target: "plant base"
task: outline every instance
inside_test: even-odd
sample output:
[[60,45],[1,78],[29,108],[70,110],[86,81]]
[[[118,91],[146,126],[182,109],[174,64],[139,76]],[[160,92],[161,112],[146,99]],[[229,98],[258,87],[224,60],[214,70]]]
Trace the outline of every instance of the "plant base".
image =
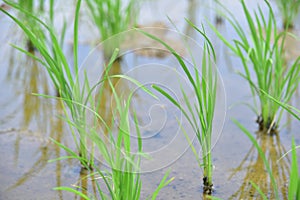
[[275,121],[270,119],[272,118],[268,118],[267,123],[264,123],[264,120],[260,114],[257,118],[256,122],[258,123],[259,127],[259,131],[264,132],[268,134],[273,135],[278,133],[277,129],[277,125],[276,122],[273,122]]
[[207,177],[204,177],[203,180],[203,194],[211,195],[213,190],[213,184],[210,184]]
[[26,45],[27,51],[31,53],[34,53],[36,50],[37,52],[37,50],[34,45],[31,41],[32,40],[27,40]]
[[222,22],[224,22],[222,17],[220,15],[216,15],[215,18],[215,23],[216,25],[220,25],[224,23]]
[[283,24],[283,29],[287,28],[289,30],[293,30],[294,29],[294,25],[292,23],[288,22],[285,21]]
[[[81,170],[93,170],[93,166],[91,162],[90,164],[90,162],[85,160],[81,160],[80,162],[81,166]],[[81,153],[77,154],[82,158],[82,154]]]

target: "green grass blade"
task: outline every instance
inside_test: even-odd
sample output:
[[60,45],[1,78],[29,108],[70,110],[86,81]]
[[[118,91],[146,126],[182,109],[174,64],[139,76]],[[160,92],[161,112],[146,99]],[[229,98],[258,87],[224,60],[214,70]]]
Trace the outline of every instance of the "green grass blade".
[[251,184],[256,190],[264,200],[268,200],[268,198],[263,192],[254,182],[250,181]]
[[168,177],[170,173],[170,170],[167,172],[166,173],[160,182],[160,183],[154,192],[153,191],[152,198],[150,199],[154,200],[156,199],[158,195],[162,188],[163,188],[172,182],[175,178],[173,177],[167,180]]
[[78,0],[76,6],[75,16],[74,27],[74,42],[73,40],[74,44],[73,46],[74,50],[73,49],[74,56],[74,63],[75,71],[78,72],[78,30],[79,14],[81,4],[81,0]]
[[90,198],[81,192],[69,187],[56,187],[52,189],[55,190],[59,190],[71,192],[75,194],[76,195],[80,196],[82,199],[87,200],[91,200]]
[[160,43],[166,47],[175,57],[180,64],[180,65],[184,71],[193,87],[196,88],[196,85],[194,80],[188,68],[181,57],[180,56],[174,49],[162,40],[159,38],[144,31],[137,29],[135,29],[139,31],[150,38]]
[[294,137],[292,140],[292,160],[290,172],[290,179],[288,191],[288,199],[292,200],[293,199],[297,199],[297,193],[299,193],[299,191],[296,191],[300,189],[300,186],[298,182],[300,178],[298,169],[299,170],[297,158],[296,147]]
[[[216,54],[214,50],[213,46],[211,42],[207,36],[207,35],[204,31],[204,27],[202,32],[202,30],[201,30],[188,19],[185,19],[190,26],[192,27],[199,33],[204,37],[210,48],[212,52],[213,53],[208,53],[212,55],[213,55],[213,59],[216,60]],[[203,28],[203,25],[202,26]]]
[[299,115],[300,111],[300,110],[299,110],[296,108],[284,103],[270,95],[266,92],[262,90],[260,91],[270,99],[279,105],[292,115],[297,119],[300,120],[300,116],[299,116],[295,113],[296,111]]

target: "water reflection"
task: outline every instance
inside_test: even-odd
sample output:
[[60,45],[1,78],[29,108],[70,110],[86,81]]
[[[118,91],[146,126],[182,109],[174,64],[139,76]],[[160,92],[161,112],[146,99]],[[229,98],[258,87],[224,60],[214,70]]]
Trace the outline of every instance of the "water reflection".
[[[62,143],[62,138],[64,130],[64,124],[63,120],[56,117],[52,124],[53,130],[55,131],[51,132],[51,133],[50,137],[57,141],[57,142]],[[62,169],[62,162],[60,161],[58,161],[55,163],[56,167],[55,171],[56,181],[56,186],[61,186],[62,184],[62,177],[61,179],[62,173],[61,175]],[[55,145],[54,148],[54,158],[59,158],[61,155],[61,149],[59,146]],[[62,102],[58,101],[57,101],[55,110],[62,110]],[[62,191],[57,191],[59,199],[62,200],[63,198]]]
[[10,190],[15,189],[23,184],[31,178],[32,178],[34,174],[37,174],[41,172],[45,167],[49,158],[50,158],[49,155],[47,147],[40,146],[38,149],[40,155],[39,156],[37,160],[33,163],[32,162],[32,167],[25,172],[15,183],[7,188],[7,190]]
[[[198,2],[199,4],[198,0],[189,0],[188,2],[187,19],[193,23],[194,24],[196,24],[197,18],[197,13],[198,13],[197,11],[199,10],[198,5],[199,7]],[[193,36],[194,30],[192,26],[191,26],[187,23],[185,23],[185,29],[183,33],[188,36],[193,37],[194,35]]]
[[[51,95],[51,88],[49,85],[48,77],[43,66],[42,66],[35,60],[30,57],[25,55],[21,55],[15,52],[11,55],[17,55],[11,57],[8,70],[7,77],[7,81],[11,82],[14,86],[14,91],[16,96],[21,99],[23,120],[21,130],[28,130],[34,126],[38,126],[35,128],[42,132],[47,132],[47,129],[49,129],[49,119],[51,115],[53,105],[48,101],[44,98],[38,97],[32,93]],[[17,63],[13,62],[17,59]],[[31,124],[34,123],[34,125]]]
[[[284,69],[289,67],[299,58],[300,52],[300,40],[299,38],[300,34],[299,30],[293,30],[287,30],[290,32],[286,35],[285,39],[284,48],[284,56],[283,56],[285,67],[284,65]],[[298,100],[300,96],[299,95],[299,83],[298,85],[293,96],[289,101],[288,104],[298,108],[299,105]],[[292,118],[293,118],[290,114],[286,112],[286,115],[284,116],[285,120],[286,118],[284,126],[287,128],[288,132],[291,132],[292,128]]]
[[[94,195],[92,196],[97,197],[97,189],[96,182],[95,184],[96,178],[94,174],[92,174],[90,175],[87,170],[81,170],[80,175],[79,173],[78,181],[74,184],[72,185],[76,188],[81,191],[83,195],[89,196]],[[80,200],[85,200],[85,198],[81,197],[80,196]],[[74,199],[78,199],[76,195],[75,194]]]
[[[97,87],[93,93],[95,102],[92,102],[92,107],[97,113],[101,118],[100,119],[92,113],[88,118],[87,123],[91,123],[89,127],[92,129],[96,128],[99,135],[104,141],[106,145],[110,145],[110,141],[111,133],[115,133],[118,128],[118,116],[116,116],[116,103],[114,97],[114,91],[118,98],[125,99],[124,95],[130,94],[128,83],[124,81],[119,77],[111,77],[117,75],[123,75],[122,66],[122,59],[120,58],[113,62],[111,67],[104,65],[103,73],[97,78]],[[105,191],[106,185],[103,183],[102,178],[97,177],[98,172],[97,174],[96,170],[100,169],[105,168],[105,161],[102,156],[97,147],[95,150],[94,155],[96,159],[95,164],[96,168],[93,172],[81,169],[80,174],[78,176],[77,182],[72,185],[79,191],[88,196],[92,196],[97,197],[97,194],[99,194],[98,187],[100,186],[102,191]],[[93,82],[91,77],[89,81],[90,87],[96,86]],[[93,141],[88,141],[90,147],[94,146]],[[97,73],[92,74],[97,77]],[[81,197],[80,199],[85,199]],[[76,196],[73,197],[76,199]]]
[[300,54],[300,42],[299,35],[300,37],[300,32],[296,30],[291,30],[290,29],[289,34],[286,35],[284,46],[284,59],[285,59],[288,66],[292,64],[298,58]]
[[[59,142],[63,142],[63,133],[65,130],[63,120],[59,119],[57,116],[62,114],[62,102],[54,100],[48,100],[45,98],[33,95],[33,93],[52,95],[56,93],[55,92],[49,83],[49,79],[45,71],[44,67],[40,65],[37,61],[26,55],[20,53],[15,50],[11,52],[10,63],[6,66],[9,66],[4,81],[12,85],[12,90],[7,91],[7,96],[14,96],[14,99],[19,99],[8,104],[11,109],[16,109],[11,118],[9,123],[16,137],[13,143],[14,150],[12,153],[14,170],[19,170],[19,166],[31,166],[25,168],[18,179],[12,184],[7,186],[6,191],[8,192],[16,189],[23,185],[27,184],[38,174],[42,174],[49,164],[48,160],[62,156],[61,149],[56,145],[51,144],[48,139],[50,137]],[[55,177],[57,186],[61,186],[62,182],[61,174],[62,166],[61,160],[55,163]],[[29,138],[35,141],[37,145],[32,146],[30,150],[32,154],[25,153],[22,149],[27,148],[27,142]],[[59,199],[62,199],[62,193],[58,192]],[[1,139],[5,140],[6,135],[3,135]],[[5,118],[7,118],[7,113],[3,113]],[[9,101],[8,97],[5,101]]]
[[[245,173],[243,180],[241,185],[237,191],[231,195],[230,199],[247,199],[260,198],[260,195],[252,185],[251,182],[255,183],[270,199],[274,199],[273,187],[272,187],[269,176],[265,168],[264,163],[262,159],[259,155],[255,147],[252,144],[252,146],[238,166],[232,170],[229,180],[241,173]],[[269,163],[271,168],[278,187],[282,199],[287,199],[287,193],[288,189],[287,185],[289,178],[289,173],[290,161],[287,157],[278,161],[278,159],[287,151],[281,143],[279,135],[270,136],[260,132],[256,133],[256,139],[265,155]]]
[[[38,146],[34,146],[32,149],[34,157],[25,157],[29,155],[22,153],[24,152],[19,152],[19,148],[25,148],[21,145],[24,145],[21,140],[26,139],[27,136],[22,135],[22,133],[18,132],[17,135],[14,146],[15,147],[14,160],[14,164],[16,168],[20,165],[30,165],[31,167],[25,169],[25,171],[17,181],[12,185],[7,188],[8,191],[15,189],[22,185],[26,184],[27,181],[30,182],[30,180],[34,178],[37,174],[43,174],[43,170],[47,170],[47,166],[49,165],[48,161],[52,159],[57,158],[62,156],[61,148],[58,146],[51,143],[47,139],[38,140]],[[48,125],[49,125],[49,134],[48,136],[54,139],[58,142],[63,142],[64,122],[60,119],[53,115],[52,115]],[[55,171],[56,186],[62,186],[62,161],[56,161],[55,164]],[[54,107],[59,110],[61,109],[61,102],[57,101],[56,105]],[[43,135],[35,135],[34,138],[38,137],[38,139],[46,136]],[[62,199],[62,194],[59,190],[58,193],[59,199]],[[20,155],[22,157],[20,160]],[[21,160],[21,163],[18,162]]]
[[[114,88],[116,93],[119,97],[125,93],[129,94],[130,93],[128,89],[124,83],[120,84],[120,78],[110,78],[110,80],[105,80],[107,76],[110,77],[114,75],[118,75],[122,74],[121,62],[120,58],[114,62],[112,64],[111,68],[106,67],[103,74],[102,75],[100,80],[104,80],[98,87],[95,95],[96,103],[97,109],[96,107],[97,112],[101,117],[104,120],[102,121],[99,120],[99,123],[103,132],[104,132],[106,136],[110,130],[111,131],[114,125],[114,115],[113,115],[116,108],[115,106],[113,90],[112,88]],[[118,87],[115,86],[118,84]]]
[[213,0],[214,12],[215,10],[214,15],[214,23],[216,27],[217,25],[217,27],[223,24],[224,20],[222,14],[221,16],[220,2],[216,1],[218,0]]

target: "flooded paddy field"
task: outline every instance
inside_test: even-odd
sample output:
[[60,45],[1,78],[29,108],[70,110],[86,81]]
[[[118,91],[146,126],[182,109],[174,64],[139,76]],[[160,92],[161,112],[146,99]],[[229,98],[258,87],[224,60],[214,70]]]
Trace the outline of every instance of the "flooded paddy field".
[[[215,11],[219,7],[211,1],[193,0],[162,0],[160,1],[142,1],[137,24],[153,34],[164,38],[166,43],[172,43],[174,49],[187,57],[189,52],[184,51],[184,43],[177,36],[186,35],[197,42],[202,37],[186,23],[185,17],[200,27],[203,22],[208,36],[213,43],[217,58],[216,64],[220,78],[214,125],[212,156],[213,164],[213,195],[222,199],[258,199],[262,198],[249,182],[254,182],[267,194],[272,198],[272,187],[263,163],[251,141],[231,120],[236,119],[246,127],[258,141],[270,164],[279,189],[280,199],[287,199],[289,179],[289,171],[291,164],[290,155],[280,159],[291,147],[292,138],[295,138],[296,145],[300,145],[300,123],[285,111],[279,125],[279,134],[271,136],[258,133],[257,116],[247,105],[253,102],[249,85],[236,71],[242,71],[242,62],[234,56],[204,21],[207,20],[216,26],[223,36],[231,40],[238,37],[225,17],[220,21],[216,20],[220,13]],[[4,14],[0,12],[0,56],[2,60],[0,64],[0,162],[0,199],[14,200],[23,199],[81,199],[70,192],[53,190],[54,187],[65,186],[80,186],[92,194],[98,194],[94,178],[86,177],[87,173],[81,169],[79,161],[73,159],[49,161],[68,154],[48,138],[51,138],[75,150],[75,145],[68,124],[62,118],[64,111],[62,101],[35,95],[40,94],[56,96],[56,91],[44,67],[35,60],[13,48],[10,44],[24,46],[25,37],[20,29]],[[182,117],[180,111],[165,99],[155,99],[138,90],[131,103],[136,112],[143,140],[143,150],[153,158],[148,161],[143,159],[141,176],[142,182],[141,199],[146,199],[155,189],[166,172],[170,171],[169,177],[176,178],[161,191],[156,199],[204,199],[202,192],[202,171],[197,164],[195,157],[184,136],[178,123],[178,117]],[[159,83],[169,88],[180,100],[178,82],[186,80],[183,73],[174,75],[173,68],[180,69],[177,61],[170,53],[143,37],[136,36],[133,40],[125,40],[123,46],[130,50],[125,52],[119,62],[113,66],[113,73],[127,75],[149,86],[153,83]],[[105,61],[101,56],[103,44],[95,48],[99,37],[89,18],[83,4],[79,26],[79,61],[91,80],[99,80]],[[67,29],[64,50],[71,64],[73,58],[72,27],[75,4],[72,0],[64,5],[57,1],[57,18],[64,15],[70,24]],[[289,36],[286,41],[286,56],[287,62],[300,56],[300,40]],[[247,23],[238,0],[225,0],[223,4],[237,16],[243,26]],[[119,81],[116,88],[125,93],[129,93],[136,88],[127,81]],[[112,118],[110,111],[114,104],[108,99],[101,108],[101,112],[108,119]],[[262,6],[262,11],[268,15],[266,5],[258,1],[246,1],[250,11],[256,9],[258,4]],[[295,108],[300,108],[300,91],[298,88],[290,102]],[[278,27],[282,22],[277,5],[272,1]],[[299,15],[292,31],[298,38],[300,36]],[[194,98],[190,86],[184,86],[190,99]],[[57,26],[61,26],[61,22],[57,19]],[[107,95],[112,96],[111,91],[107,90]],[[201,148],[196,145],[199,154]],[[182,119],[183,125],[188,122]],[[101,163],[101,158],[97,162]]]

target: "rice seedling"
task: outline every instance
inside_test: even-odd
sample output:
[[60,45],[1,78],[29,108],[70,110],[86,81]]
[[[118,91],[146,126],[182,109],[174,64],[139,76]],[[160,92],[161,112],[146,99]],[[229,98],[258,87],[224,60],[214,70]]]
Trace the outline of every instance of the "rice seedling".
[[[142,187],[142,183],[140,177],[140,165],[141,157],[145,155],[142,151],[142,141],[138,126],[136,115],[134,115],[135,126],[137,137],[138,148],[136,153],[133,153],[131,146],[133,141],[131,141],[130,136],[132,131],[129,122],[129,113],[130,103],[133,93],[125,100],[118,95],[113,84],[112,79],[121,77],[126,78],[122,75],[113,75],[111,76],[105,76],[99,83],[107,80],[113,92],[113,96],[116,108],[113,112],[114,118],[118,118],[118,124],[106,125],[108,136],[110,142],[106,143],[102,135],[99,134],[96,128],[98,125],[98,121],[102,121],[105,125],[105,120],[97,113],[97,105],[95,110],[90,110],[97,119],[92,127],[88,130],[87,134],[94,144],[95,148],[100,152],[103,159],[101,162],[107,164],[108,168],[101,168],[95,165],[93,167],[95,171],[93,175],[99,177],[95,179],[100,199],[128,199],[139,200]],[[86,192],[77,190],[69,187],[58,187],[54,190],[62,190],[69,191],[85,199],[98,199],[98,196],[92,196]],[[167,179],[169,172],[167,172],[150,198],[155,200],[160,190],[171,182],[174,178]],[[108,65],[108,69],[106,71],[107,75],[112,65],[116,58],[114,53],[112,58]],[[61,147],[65,149],[72,155],[75,152],[63,146]],[[117,126],[117,130],[115,134],[113,126]]]
[[[29,13],[33,14],[37,16],[41,15],[43,14],[44,6],[45,6],[43,1],[40,1],[38,2],[34,0],[29,0],[25,1],[21,0],[18,0],[17,3],[18,5]],[[24,24],[26,24],[26,26],[30,26],[32,27],[32,31],[36,32],[36,34],[40,37],[45,37],[45,36],[42,29],[41,28],[36,22],[35,20],[34,20],[25,13],[23,12],[18,12],[18,19],[21,19]],[[31,41],[31,40],[27,38],[26,41],[26,45],[27,51],[33,52],[35,50],[34,46]],[[54,8],[53,10],[54,0],[50,0],[50,16],[52,15],[53,17]]]
[[[72,103],[72,101],[80,102],[84,102],[83,95],[84,97],[85,89],[80,87],[78,79],[78,64],[77,60],[78,56],[77,46],[78,42],[78,20],[81,1],[78,1],[76,9],[76,16],[74,26],[74,67],[69,66],[55,31],[51,26],[49,26],[33,14],[24,9],[17,4],[9,1],[4,1],[10,6],[20,12],[25,14],[33,23],[28,24],[22,21],[3,9],[0,10],[11,18],[23,31],[40,54],[41,58],[40,58],[29,52],[19,47],[15,46],[14,47],[41,63],[46,69],[54,85],[58,92],[58,96],[60,96],[70,111],[72,118],[76,124],[80,124],[85,117],[83,108],[77,105]],[[83,130],[78,126],[79,141],[77,140],[77,136],[75,130],[72,130],[72,134],[78,150],[79,150],[79,156],[82,166],[86,167],[90,166],[93,161],[92,155],[89,159],[86,147],[86,138],[84,134],[81,134]],[[37,25],[38,27],[49,35],[51,41],[47,41],[47,37],[40,37],[39,32],[35,31]],[[35,27],[31,26],[35,23]]]
[[[24,8],[26,10],[31,13],[33,13],[34,8],[34,4],[33,0],[29,1],[21,1],[21,0],[17,3],[19,3],[20,7]],[[34,50],[34,47],[30,40],[27,40],[26,42],[27,50],[31,52],[35,51]],[[30,20],[28,20],[27,16],[25,14],[21,12],[19,18],[23,18],[25,23],[29,24],[34,23]],[[37,29],[37,30],[34,31],[39,32],[41,31]],[[39,27],[38,25],[37,27]]]
[[[163,88],[157,85],[153,85],[152,87],[163,95],[182,112],[195,134],[202,149],[202,158],[200,158],[193,143],[181,125],[181,127],[193,151],[198,163],[199,167],[203,167],[203,194],[211,194],[213,189],[212,176],[213,170],[211,150],[211,140],[213,129],[212,125],[216,100],[217,84],[217,73],[214,67],[213,61],[211,59],[211,55],[215,60],[215,55],[213,47],[206,35],[205,32],[199,29],[191,22],[187,20],[190,25],[204,37],[204,45],[203,54],[201,55],[202,61],[201,66],[197,66],[194,62],[192,70],[192,73],[187,66],[184,59],[170,46],[162,40],[157,37],[142,31],[147,36],[160,43],[166,47],[178,61],[192,87],[196,97],[196,103],[192,104],[186,93],[183,89],[181,91],[184,98],[184,105],[175,99]],[[200,72],[202,76],[199,75]]]
[[286,29],[290,29],[294,27],[294,20],[297,16],[299,12],[300,4],[300,0],[277,0],[275,1],[281,13],[283,22],[283,28]]
[[[86,76],[82,87],[79,82],[78,51],[78,22],[81,0],[79,0],[76,6],[74,28],[74,68],[68,64],[54,30],[45,23],[16,4],[9,2],[10,6],[27,15],[31,18],[50,35],[50,41],[46,41],[46,38],[39,38],[31,28],[8,12],[1,9],[1,11],[11,18],[14,22],[18,24],[32,42],[42,58],[40,58],[29,52],[16,46],[17,49],[39,61],[47,70],[53,83],[59,92],[59,97],[55,98],[63,100],[66,106],[64,108],[66,116],[65,119],[70,126],[74,140],[78,153],[55,140],[51,140],[70,155],[54,159],[55,161],[74,158],[80,161],[82,168],[90,170],[94,168],[95,172],[92,175],[97,175],[103,180],[102,184],[97,184],[99,195],[102,199],[140,199],[141,183],[139,169],[140,159],[143,155],[142,150],[142,144],[140,136],[138,138],[138,151],[135,155],[131,151],[130,129],[128,117],[130,98],[124,101],[118,96],[110,79],[118,76],[110,77],[106,74],[117,59],[118,49],[113,53],[104,77],[98,84],[107,81],[111,87],[116,104],[116,110],[113,111],[114,117],[119,118],[117,126],[118,127],[116,137],[111,128],[114,124],[110,126],[104,126],[108,129],[110,145],[106,143],[103,137],[96,128],[99,122],[106,123],[99,114],[87,105],[93,105],[96,107],[99,102],[93,102],[92,93],[97,86],[90,86]],[[103,160],[108,166],[109,170],[101,169],[94,163],[94,150],[100,153]],[[154,192],[151,198],[155,199],[159,191],[165,186],[173,180],[173,178],[167,180],[168,172],[162,180],[157,188]],[[59,187],[55,190],[65,190],[73,192],[83,198],[88,199],[86,192],[80,192],[74,189],[66,187]],[[96,119],[91,127],[87,120],[87,112],[92,112]],[[103,184],[106,188],[107,194],[104,193]],[[128,77],[127,79],[137,84],[139,84]],[[40,95],[46,97],[53,98],[46,95]],[[76,132],[80,135],[78,140]],[[136,134],[140,135],[138,129]]]
[[[135,0],[124,1],[120,0],[110,1],[112,0],[87,0],[86,2],[92,16],[93,20],[95,24],[98,29],[101,36],[101,41],[104,41],[110,37],[114,35],[127,30],[133,26],[137,17],[137,1]],[[105,58],[109,58],[112,56],[108,54],[112,52],[114,48],[118,48],[121,42],[121,41],[117,40],[115,41],[111,41],[115,44],[105,44],[104,49]]]
[[[269,94],[277,99],[280,99],[284,102],[288,102],[294,93],[299,83],[300,77],[299,56],[291,65],[287,65],[284,59],[284,46],[286,34],[285,32],[279,33],[277,30],[276,20],[272,9],[268,1],[264,1],[268,8],[269,14],[266,18],[259,6],[258,11],[254,13],[254,17],[252,17],[244,1],[241,2],[250,33],[250,37],[248,36],[246,31],[230,11],[226,10],[228,14],[227,18],[239,37],[232,45],[211,23],[210,26],[218,36],[229,48],[232,52],[240,58],[243,66],[244,73],[238,72],[242,77],[246,79],[251,89],[251,91],[254,101],[254,109],[258,116],[257,121],[260,130],[264,130],[268,133],[275,133],[282,114],[280,106],[262,94],[261,90],[265,91]],[[255,97],[258,96],[259,106]]]

